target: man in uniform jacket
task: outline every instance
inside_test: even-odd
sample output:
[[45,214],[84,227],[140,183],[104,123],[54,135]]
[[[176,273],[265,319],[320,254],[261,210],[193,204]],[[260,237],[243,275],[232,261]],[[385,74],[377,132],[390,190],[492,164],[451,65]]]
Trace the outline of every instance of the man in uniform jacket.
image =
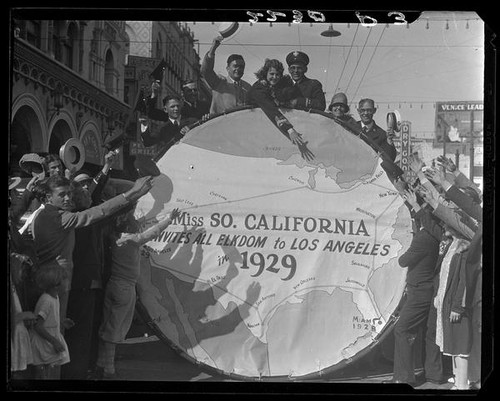
[[252,88],[250,84],[242,79],[245,68],[245,62],[242,56],[238,54],[231,54],[227,60],[226,70],[228,74],[227,77],[214,73],[215,56],[215,52],[223,39],[221,35],[214,39],[211,47],[203,59],[201,67],[201,73],[203,77],[212,90],[212,100],[210,110],[210,114],[219,114],[238,107],[248,105],[248,91]]
[[288,81],[283,85],[290,87],[284,90],[285,96],[287,90],[295,90],[298,88],[298,96],[293,96],[289,102],[289,107],[293,108],[306,110],[313,109],[324,111],[326,107],[326,99],[322,88],[322,84],[316,79],[311,79],[305,76],[309,62],[309,57],[304,53],[299,51],[295,51],[288,54],[286,58],[286,62],[288,65],[289,76],[283,77],[283,80]]

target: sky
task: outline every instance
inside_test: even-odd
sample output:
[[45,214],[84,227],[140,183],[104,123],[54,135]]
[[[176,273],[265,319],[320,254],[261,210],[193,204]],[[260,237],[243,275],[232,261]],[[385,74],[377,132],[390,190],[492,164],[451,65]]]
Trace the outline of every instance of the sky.
[[[362,97],[375,99],[378,109],[375,119],[378,125],[385,128],[386,113],[392,110],[398,110],[403,120],[411,121],[412,133],[416,136],[426,136],[434,132],[435,116],[435,103],[442,101],[483,101],[484,75],[484,23],[475,12],[423,12],[418,20],[407,26],[379,23],[371,28],[357,24],[337,24],[333,21],[309,23],[310,19],[299,24],[290,23],[291,17],[283,23],[274,22],[272,26],[261,17],[258,23],[239,22],[239,30],[231,37],[224,40],[216,53],[215,71],[226,76],[225,63],[230,53],[241,53],[246,60],[245,78],[251,85],[256,79],[254,73],[262,66],[265,58],[276,58],[283,62],[286,71],[285,57],[289,52],[299,50],[308,54],[310,62],[306,76],[319,80],[323,85],[328,105],[335,92],[345,92],[351,105],[351,112],[357,120],[356,104]],[[198,42],[200,57],[204,56],[218,32],[221,22],[187,22]],[[330,22],[341,35],[333,38],[321,36],[321,32],[329,28]]]

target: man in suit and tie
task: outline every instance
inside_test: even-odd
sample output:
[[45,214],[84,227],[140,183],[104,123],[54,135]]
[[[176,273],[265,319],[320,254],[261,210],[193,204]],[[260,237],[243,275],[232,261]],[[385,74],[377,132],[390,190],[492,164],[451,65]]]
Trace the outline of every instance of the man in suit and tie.
[[[205,121],[209,116],[210,103],[198,99],[198,87],[196,81],[189,80],[182,84],[182,99],[181,109],[182,119],[190,119],[190,122],[195,122],[199,120]],[[151,96],[145,100],[146,109],[145,114],[151,119],[157,121],[169,121],[169,115],[166,109],[166,98],[163,99],[163,109],[156,108],[156,102],[161,86],[159,80],[154,80],[151,86]]]
[[406,280],[406,299],[399,313],[399,317],[394,328],[395,345],[394,352],[393,378],[385,383],[408,383],[413,386],[420,384],[415,375],[414,350],[417,336],[421,333],[425,343],[425,352],[423,360],[425,380],[438,386],[445,382],[443,374],[442,356],[439,348],[436,344],[436,309],[433,305],[433,301],[439,276],[440,264],[443,254],[440,250],[440,245],[443,238],[444,231],[439,220],[433,217],[431,213],[424,204],[420,204],[415,192],[411,190],[403,190],[401,195],[405,201],[409,203],[415,213],[415,217],[417,228],[409,248],[398,258],[399,266],[408,268]]
[[289,90],[292,95],[287,105],[292,108],[307,110],[314,109],[324,111],[326,107],[326,102],[325,95],[322,88],[322,84],[318,80],[309,78],[304,75],[308,69],[309,59],[308,55],[300,51],[295,51],[288,54],[286,58],[286,62],[288,66],[289,75],[282,78],[288,82],[282,83],[285,88],[283,91],[285,98]]
[[393,142],[394,132],[387,132],[377,125],[373,119],[376,110],[374,102],[372,99],[360,99],[358,106],[358,112],[360,116],[360,121],[357,122],[357,126],[366,136],[370,140],[380,147],[390,161],[394,161],[397,155],[397,151]]
[[151,129],[149,126],[149,121],[145,119],[141,119],[141,135],[144,146],[152,146],[157,144],[161,144],[168,147],[168,148],[181,139],[190,129],[188,125],[192,122],[193,119],[181,119],[181,109],[182,101],[177,95],[169,95],[164,100],[164,111],[158,110],[158,112],[165,113],[166,117],[165,124],[158,130]]
[[245,68],[245,62],[242,56],[238,54],[231,54],[227,60],[226,70],[228,74],[226,77],[214,72],[215,56],[215,52],[223,39],[221,35],[214,39],[211,47],[203,59],[201,67],[201,73],[203,77],[212,90],[212,101],[210,109],[210,114],[219,114],[238,107],[248,105],[248,91],[252,88],[250,84],[242,79]]

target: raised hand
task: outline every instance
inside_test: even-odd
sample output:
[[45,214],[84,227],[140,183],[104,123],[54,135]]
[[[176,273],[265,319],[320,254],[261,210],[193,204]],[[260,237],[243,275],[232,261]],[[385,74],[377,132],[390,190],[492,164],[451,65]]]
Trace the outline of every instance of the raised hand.
[[426,202],[434,208],[436,208],[439,202],[437,198],[435,198],[433,191],[430,190],[424,186],[420,184],[419,184],[417,188],[418,193],[423,197]]
[[170,219],[173,221],[178,218],[179,218],[180,214],[181,214],[179,208],[176,208],[172,210],[170,214]]
[[418,203],[415,191],[413,190],[409,187],[408,189],[404,190],[403,190],[401,195],[405,201],[406,201],[415,209],[419,208],[419,204]]
[[124,193],[126,199],[134,201],[138,199],[147,193],[148,193],[152,186],[152,176],[148,175],[150,176],[146,176],[138,178],[131,189]]
[[115,149],[117,150],[113,150],[109,151],[104,157],[105,159],[105,164],[111,165],[118,154],[119,153],[119,149]]
[[154,80],[151,86],[151,96],[152,98],[156,97],[157,94],[160,89],[161,85],[160,86],[160,81],[156,80]]
[[441,169],[434,168],[430,168],[426,170],[425,174],[429,179],[442,186],[445,183],[446,179],[444,171]]
[[452,160],[441,155],[437,157],[437,164],[438,162],[439,166],[447,170],[452,173],[457,170],[457,167]]
[[387,142],[389,145],[393,145],[394,143],[394,139],[396,136],[396,134],[392,128],[391,128],[387,130]]
[[216,49],[219,47],[224,38],[220,35],[218,36],[216,36],[213,40],[210,50],[211,53],[214,54]]
[[416,173],[420,172],[422,169],[424,165],[423,161],[417,156],[419,155],[413,155],[409,157],[409,166],[412,171]]
[[26,189],[31,192],[33,192],[34,188],[35,188],[36,184],[44,178],[45,174],[41,175],[42,174],[37,174],[33,172],[32,173],[33,177],[30,180],[26,186]]

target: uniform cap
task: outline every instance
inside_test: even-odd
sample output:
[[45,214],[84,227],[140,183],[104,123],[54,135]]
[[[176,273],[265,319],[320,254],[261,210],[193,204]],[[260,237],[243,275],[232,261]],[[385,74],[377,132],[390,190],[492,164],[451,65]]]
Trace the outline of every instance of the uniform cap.
[[295,51],[290,53],[289,53],[286,58],[286,63],[290,66],[294,64],[300,63],[305,65],[306,67],[309,63],[309,57],[304,53],[300,51]]

